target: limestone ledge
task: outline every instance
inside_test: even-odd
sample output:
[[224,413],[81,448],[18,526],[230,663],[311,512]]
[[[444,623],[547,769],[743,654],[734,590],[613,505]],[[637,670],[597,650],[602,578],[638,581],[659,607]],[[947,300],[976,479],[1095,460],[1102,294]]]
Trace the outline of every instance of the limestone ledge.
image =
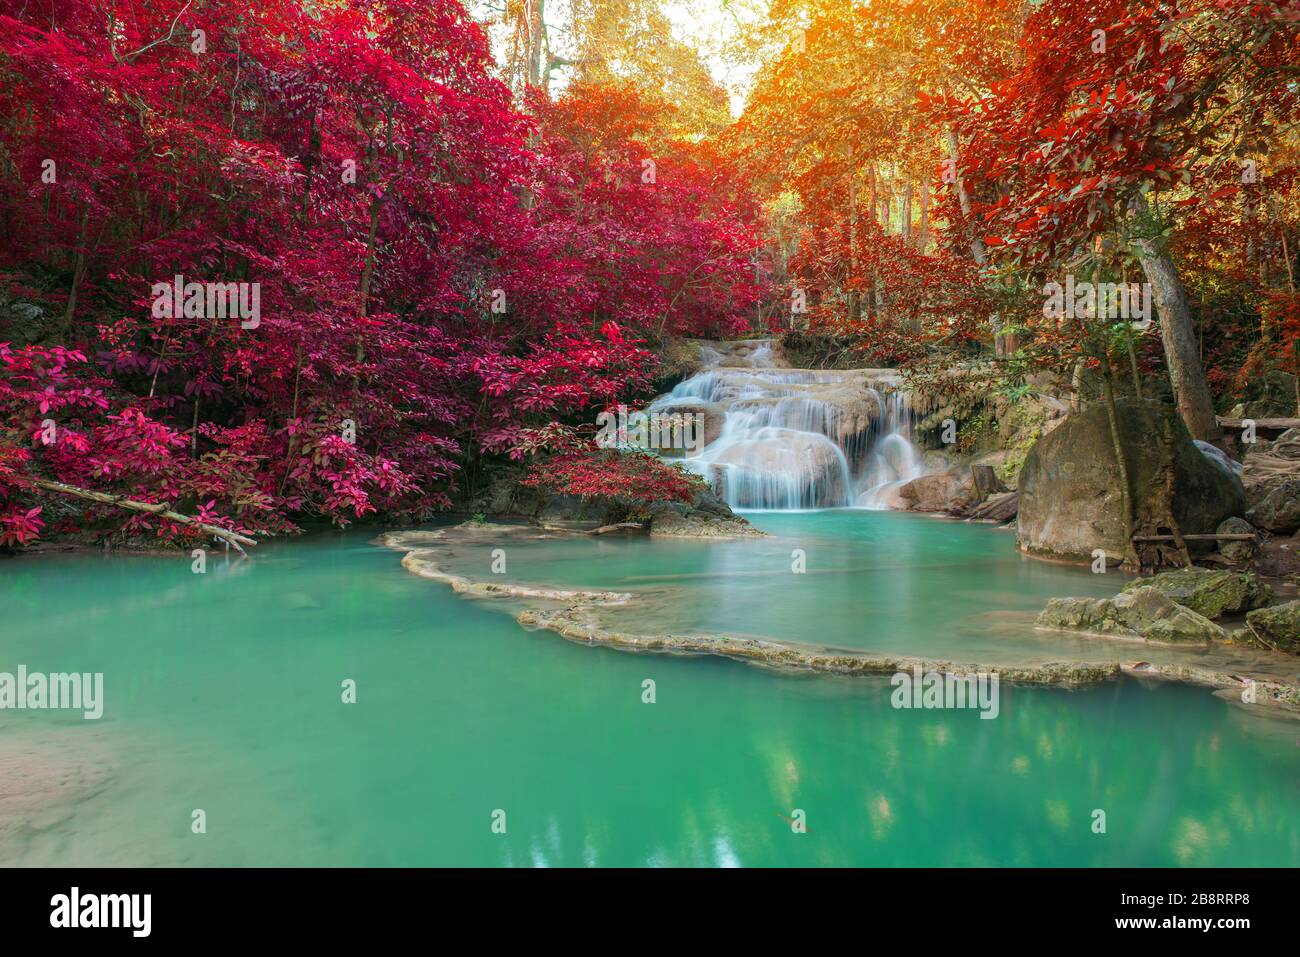
[[457,593],[492,598],[526,598],[563,603],[568,607],[552,610],[525,608],[515,618],[525,629],[550,631],[570,641],[631,652],[688,655],[713,655],[789,672],[803,671],[845,676],[897,673],[915,668],[949,674],[996,673],[1004,683],[1070,688],[1112,680],[1123,674],[1146,679],[1171,680],[1230,692],[1233,699],[1253,681],[1257,706],[1277,708],[1300,715],[1300,683],[1248,678],[1229,672],[1188,665],[1139,661],[1057,661],[1019,667],[955,662],[909,656],[877,654],[726,635],[631,634],[603,627],[591,612],[601,606],[625,605],[634,600],[632,593],[555,588],[477,581],[442,570],[435,560],[437,546],[513,537],[541,539],[551,536],[529,527],[469,523],[448,529],[384,533],[375,542],[405,553],[401,565],[414,574],[447,584]]
[[[512,597],[562,601],[584,602],[588,604],[619,604],[627,602],[632,597],[629,593],[585,590],[559,589],[508,583],[478,581],[448,572],[439,567],[434,559],[434,550],[417,548],[408,551],[402,559],[402,566],[413,574],[445,583],[457,593],[490,597]],[[430,532],[390,532],[380,536],[377,541],[387,547],[405,551],[413,543],[422,541],[431,542],[446,541],[441,529]],[[484,525],[483,530],[500,533],[512,527]]]
[[1116,676],[1122,667],[1117,663],[1053,662],[1031,667],[1015,668],[956,663],[908,656],[884,656],[802,646],[770,640],[719,635],[635,635],[602,628],[578,606],[555,612],[525,610],[515,617],[524,627],[548,630],[572,641],[630,651],[688,655],[717,655],[780,669],[821,672],[842,675],[869,674],[890,674],[919,668],[949,674],[997,673],[1001,682],[1069,686],[1098,682]]

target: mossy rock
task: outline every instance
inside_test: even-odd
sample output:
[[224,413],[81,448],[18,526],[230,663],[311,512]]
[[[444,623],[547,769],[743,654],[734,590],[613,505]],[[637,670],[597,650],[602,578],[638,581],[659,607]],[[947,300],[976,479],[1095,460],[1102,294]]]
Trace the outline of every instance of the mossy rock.
[[[1250,560],[1258,550],[1258,539],[1254,540],[1234,540],[1222,541],[1218,543],[1218,551],[1227,561],[1235,563],[1243,563]],[[1219,534],[1256,534],[1254,527],[1242,518],[1232,517],[1221,523],[1215,531]]]
[[1145,585],[1124,591],[1110,599],[1064,598],[1052,599],[1036,621],[1038,626],[1170,643],[1192,643],[1203,644],[1227,639],[1227,632],[1207,618],[1176,602],[1159,590]]
[[1300,599],[1248,612],[1246,619],[1252,631],[1257,635],[1280,650],[1296,653],[1300,653]]
[[1209,619],[1216,619],[1225,614],[1245,612],[1265,606],[1273,600],[1273,591],[1252,573],[1196,568],[1164,572],[1150,579],[1140,579],[1129,583],[1122,591],[1129,591],[1144,587],[1154,588],[1180,604]]

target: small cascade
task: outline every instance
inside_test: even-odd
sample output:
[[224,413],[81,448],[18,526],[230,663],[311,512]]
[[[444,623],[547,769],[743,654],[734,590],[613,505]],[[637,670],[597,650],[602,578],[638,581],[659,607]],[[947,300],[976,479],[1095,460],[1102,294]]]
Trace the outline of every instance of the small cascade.
[[806,370],[789,368],[775,340],[752,340],[701,346],[702,369],[650,405],[650,412],[697,412],[704,416],[705,446],[681,460],[688,469],[706,478],[730,506],[737,509],[786,510],[838,507],[889,508],[893,490],[924,473],[919,453],[910,440],[912,416],[905,393],[898,389],[898,378],[894,370]]
[[885,413],[881,420],[883,427],[877,430],[875,440],[871,445],[855,505],[863,508],[881,510],[894,507],[895,493],[902,485],[926,473],[919,451],[911,441],[912,414],[905,392],[894,390],[884,396]]

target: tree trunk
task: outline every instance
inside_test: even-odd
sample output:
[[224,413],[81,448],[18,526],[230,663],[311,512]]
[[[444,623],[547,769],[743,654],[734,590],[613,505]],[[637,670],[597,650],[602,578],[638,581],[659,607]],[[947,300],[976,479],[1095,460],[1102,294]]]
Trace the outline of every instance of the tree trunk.
[[528,47],[528,79],[529,85],[536,87],[541,85],[542,81],[543,46],[545,33],[543,0],[529,0]]
[[901,234],[905,244],[910,245],[911,237],[911,227],[913,196],[913,189],[912,185],[909,181],[905,187],[902,208],[902,213]]
[[[361,313],[363,317],[368,315],[368,305],[376,255],[377,233],[380,215],[381,198],[375,198],[371,204],[368,236],[363,271],[360,284],[360,299]],[[358,364],[365,360],[364,336],[359,330],[355,351],[355,359]],[[355,393],[358,376],[354,374],[353,380]]]
[[[1139,238],[1135,243],[1144,273],[1151,285],[1153,301],[1158,313],[1169,373],[1179,412],[1193,438],[1217,443],[1221,438],[1207,381],[1202,366],[1193,323],[1185,291],[1168,250],[1159,238]],[[1147,215],[1148,205],[1140,193],[1132,202],[1132,209],[1140,215]]]
[[850,159],[848,190],[849,234],[848,314],[849,322],[855,325],[861,321],[861,295],[855,285],[858,280],[857,258],[858,238],[858,209],[856,176]]
[[88,231],[89,205],[85,204],[80,219],[78,244],[70,290],[61,326],[62,333],[65,338],[70,334],[77,304],[79,287],[85,275],[87,262],[86,255],[86,247]]
[[317,115],[314,109],[311,117],[307,148],[304,153],[303,162],[303,188],[300,206],[300,222],[305,228],[308,224],[310,209],[310,200],[313,172],[318,159],[322,143],[317,121]]
[[1125,534],[1125,551],[1122,564],[1131,567],[1137,567],[1139,562],[1133,541],[1135,516],[1133,502],[1133,490],[1115,405],[1112,368],[1104,344],[1101,350],[1103,396],[1107,413],[1109,429],[1119,472],[1122,514]]
[[369,212],[369,226],[363,270],[359,288],[361,311],[363,315],[368,315],[368,303],[374,268],[378,226],[380,217],[381,198],[376,197],[372,201]]
[[[969,223],[971,212],[971,204],[969,196],[965,189],[964,180],[957,171],[955,185],[959,203],[964,218]],[[987,253],[982,239],[977,235],[972,235],[970,241],[970,248],[973,259],[980,266],[984,266],[987,261]],[[950,156],[955,166],[959,164],[959,142],[955,131],[949,127],[947,134]]]
[[[1135,341],[1131,322],[1126,321],[1124,324],[1127,356],[1129,361],[1135,396],[1139,400],[1143,400],[1143,394],[1139,364],[1136,353]],[[1121,272],[1121,288],[1128,289],[1128,272]]]
[[921,188],[920,202],[921,208],[917,244],[918,251],[925,255],[928,244],[929,204],[929,179],[922,181]]

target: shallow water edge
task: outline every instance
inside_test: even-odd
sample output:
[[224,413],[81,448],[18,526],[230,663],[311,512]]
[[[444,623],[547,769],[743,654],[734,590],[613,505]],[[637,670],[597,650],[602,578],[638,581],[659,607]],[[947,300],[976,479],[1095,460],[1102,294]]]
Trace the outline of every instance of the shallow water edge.
[[553,539],[556,529],[540,530],[527,526],[468,524],[441,529],[386,532],[374,542],[404,553],[400,564],[411,573],[447,584],[458,594],[473,597],[519,600],[530,603],[513,616],[525,629],[550,631],[572,642],[638,653],[718,656],[780,670],[818,672],[837,675],[880,675],[918,670],[952,675],[996,674],[1003,683],[1070,687],[1108,681],[1122,674],[1208,687],[1231,694],[1254,682],[1257,700],[1246,707],[1300,718],[1300,682],[1279,678],[1277,663],[1261,659],[1259,672],[1249,676],[1192,663],[1118,658],[1110,660],[1067,660],[1018,664],[963,662],[921,656],[889,654],[816,645],[773,638],[722,634],[662,633],[638,634],[608,627],[595,612],[602,607],[626,606],[638,600],[634,592],[558,588],[518,583],[485,581],[451,572],[440,564],[441,551],[469,541],[475,544]]

